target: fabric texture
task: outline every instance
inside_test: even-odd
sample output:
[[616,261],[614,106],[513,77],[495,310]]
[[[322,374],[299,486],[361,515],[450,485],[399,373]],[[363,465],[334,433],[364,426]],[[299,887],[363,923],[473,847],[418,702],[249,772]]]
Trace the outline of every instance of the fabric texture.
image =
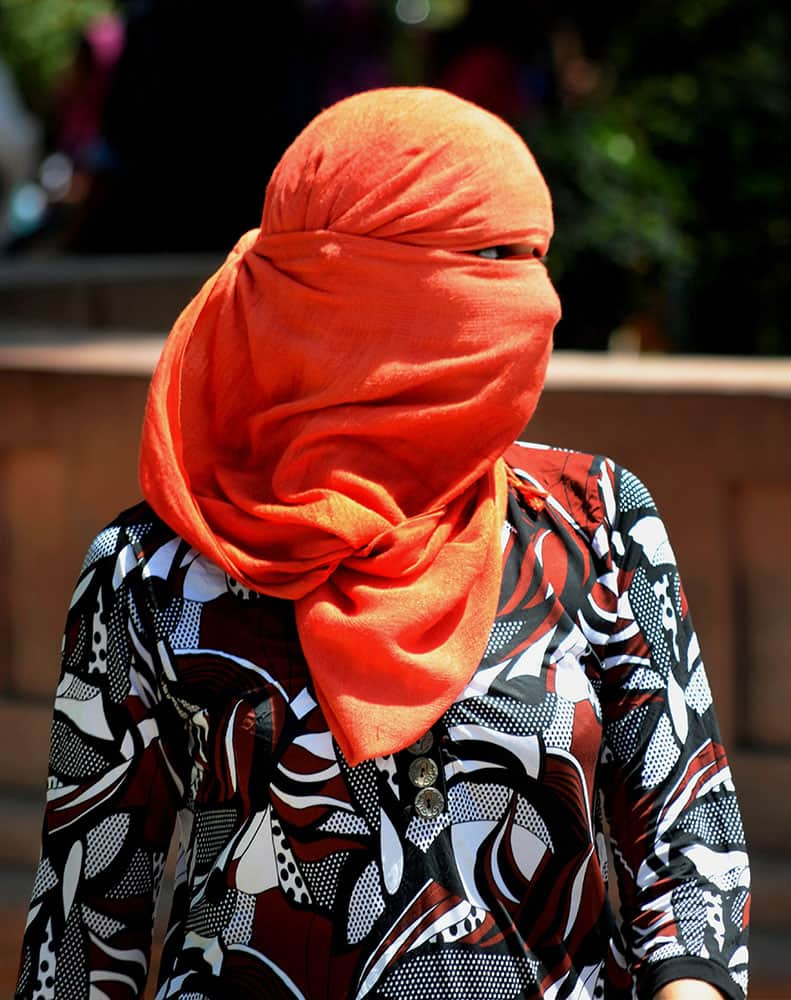
[[[523,446],[506,453],[525,479],[549,491],[544,509],[535,512],[511,491],[502,532],[504,571],[496,618],[474,677],[418,746],[351,767],[328,731],[296,633],[293,604],[245,589],[178,537],[143,503],[100,532],[89,552],[70,609],[54,719],[44,843],[26,930],[17,998],[143,997],[154,902],[177,812],[180,846],[171,914],[159,971],[158,1000],[223,1000],[230,997],[317,1000],[649,1000],[663,983],[685,977],[707,980],[731,1000],[746,996],[749,881],[744,835],[728,762],[717,729],[709,685],[667,534],[648,492],[632,474],[601,457]],[[610,910],[603,802],[620,893],[621,920]],[[417,810],[422,783],[435,786],[436,811],[427,816]]]
[[474,249],[519,242],[544,255],[552,232],[550,195],[523,140],[498,118],[445,92],[421,88],[396,88],[356,95],[321,113],[289,147],[269,183],[261,227],[247,234],[174,325],[152,383],[142,439],[140,477],[145,497],[166,523],[241,583],[261,593],[295,600],[298,630],[318,696],[333,733],[351,762],[401,749],[436,720],[461,690],[479,661],[496,608],[501,569],[498,542],[507,489],[502,453],[531,417],[541,389],[560,306],[543,263],[529,253],[500,261],[473,256]]

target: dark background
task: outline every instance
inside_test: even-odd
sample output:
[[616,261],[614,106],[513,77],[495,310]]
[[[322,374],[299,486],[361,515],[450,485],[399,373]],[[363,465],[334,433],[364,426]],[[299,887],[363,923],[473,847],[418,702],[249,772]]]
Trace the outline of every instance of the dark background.
[[[565,307],[556,340],[558,347],[768,355],[791,353],[789,275],[791,260],[789,17],[781,0],[672,0],[644,3],[533,2],[524,0],[265,0],[0,0],[0,49],[27,103],[44,124],[44,154],[62,147],[64,105],[103,96],[89,150],[70,148],[77,180],[69,197],[49,205],[39,227],[9,242],[6,255],[225,251],[259,219],[267,179],[283,148],[320,108],[345,95],[377,85],[423,83],[445,87],[501,114],[527,139],[547,177],[555,200],[557,233],[548,262]],[[125,29],[122,55],[101,80],[81,32],[101,10],[113,10]]]

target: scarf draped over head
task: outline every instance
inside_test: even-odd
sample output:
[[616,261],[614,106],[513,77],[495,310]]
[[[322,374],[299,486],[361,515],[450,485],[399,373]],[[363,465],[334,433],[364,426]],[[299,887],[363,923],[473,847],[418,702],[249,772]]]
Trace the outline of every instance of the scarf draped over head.
[[351,763],[404,748],[427,730],[460,694],[480,662],[497,606],[501,576],[501,537],[507,490],[503,453],[531,416],[541,390],[559,306],[543,264],[532,256],[486,259],[468,251],[520,242],[545,253],[552,231],[550,199],[541,175],[523,141],[499,118],[445,92],[421,88],[395,88],[358,94],[320,113],[287,150],[268,184],[261,228],[247,233],[178,319],[166,343],[151,385],[142,438],[140,477],[146,499],[165,522],[234,578],[257,592],[294,600],[298,631],[319,703],[339,745]]

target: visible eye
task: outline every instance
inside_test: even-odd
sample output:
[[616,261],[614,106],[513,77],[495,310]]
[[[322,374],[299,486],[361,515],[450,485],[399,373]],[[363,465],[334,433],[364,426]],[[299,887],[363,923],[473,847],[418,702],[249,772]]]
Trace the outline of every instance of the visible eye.
[[489,259],[501,259],[511,255],[508,251],[509,249],[507,246],[501,245],[478,250],[472,252],[477,256]]
[[473,255],[487,259],[501,260],[511,258],[535,258],[543,262],[547,259],[542,255],[540,249],[534,245],[529,243],[517,244],[498,245],[484,248],[479,250],[471,251]]

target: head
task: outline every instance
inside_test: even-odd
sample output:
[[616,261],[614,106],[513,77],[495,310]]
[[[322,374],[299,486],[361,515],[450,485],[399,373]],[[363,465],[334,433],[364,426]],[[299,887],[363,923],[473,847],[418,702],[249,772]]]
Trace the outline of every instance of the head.
[[324,230],[443,250],[469,252],[497,246],[531,247],[545,254],[553,229],[550,195],[533,158],[522,139],[498,117],[447,92],[425,88],[394,88],[360,93],[329,107],[312,121],[282,157],[268,187],[261,228],[263,234]]
[[325,510],[354,509],[344,521],[343,539],[353,550],[391,525],[444,506],[485,476],[530,418],[541,390],[560,307],[542,260],[553,229],[547,186],[523,140],[499,118],[449,93],[425,88],[396,88],[360,93],[321,112],[286,150],[268,185],[261,227],[248,233],[176,323],[154,380],[145,437],[144,484],[161,480],[164,493],[179,476],[184,482],[180,528],[189,527],[195,505],[209,524],[225,510],[240,552],[260,536],[263,518],[290,544],[295,519],[310,525]]

